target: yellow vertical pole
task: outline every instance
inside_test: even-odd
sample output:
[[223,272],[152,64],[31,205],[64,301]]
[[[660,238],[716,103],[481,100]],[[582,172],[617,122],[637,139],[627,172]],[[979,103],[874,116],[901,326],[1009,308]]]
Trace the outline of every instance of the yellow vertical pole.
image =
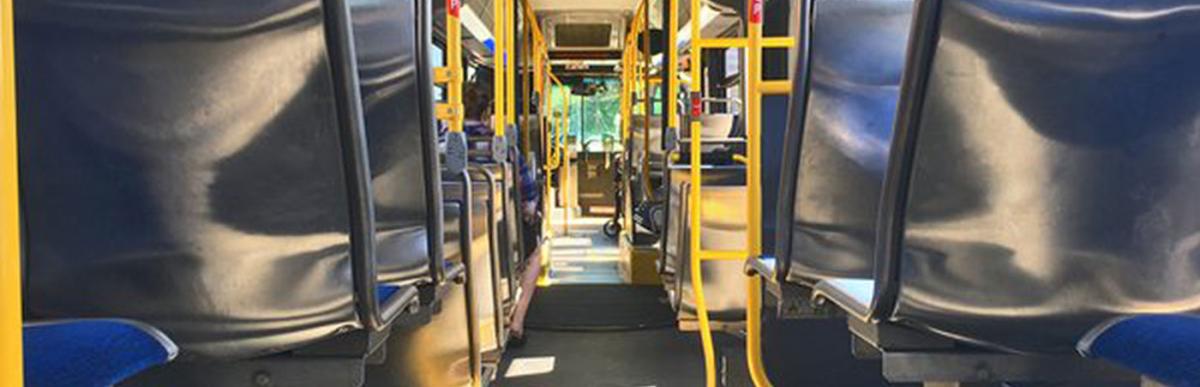
[[11,0],[0,0],[0,386],[23,386],[22,317],[19,200],[17,146],[14,34],[13,5]]
[[[748,92],[745,106],[747,135],[747,223],[747,239],[746,243],[749,257],[754,258],[762,254],[762,213],[761,128],[762,68],[763,0],[749,0],[747,4],[748,30],[747,60],[745,73]],[[760,387],[767,387],[771,385],[761,358],[761,331],[762,285],[760,276],[750,275],[747,281],[747,327],[746,350],[748,370],[754,385]]]
[[516,60],[516,56],[514,50],[516,46],[515,41],[516,30],[515,9],[515,0],[500,1],[505,5],[504,9],[505,63],[505,77],[506,95],[505,99],[506,103],[506,122],[509,127],[514,127],[516,120]]
[[[533,68],[528,66],[534,62],[533,37],[532,21],[525,21],[526,28],[521,35],[521,60],[518,64],[518,68],[522,74],[522,91],[521,122],[522,126],[527,126],[531,110],[531,97],[533,93],[533,84],[532,80]],[[528,155],[531,149],[531,128],[525,128],[521,133],[521,152],[522,156]],[[524,17],[525,13],[518,13],[518,18]]]
[[634,22],[631,25],[631,29],[624,41],[624,47],[622,59],[622,71],[623,77],[622,81],[624,93],[622,103],[623,113],[622,139],[627,138],[631,129],[630,127],[633,111],[632,101],[636,92],[634,82],[634,52],[632,35],[636,32],[638,19],[635,12]]
[[677,105],[678,101],[679,83],[677,74],[678,70],[678,49],[676,43],[676,39],[679,27],[678,7],[677,0],[666,0],[668,5],[667,11],[668,23],[667,29],[669,38],[666,47],[665,70],[662,76],[666,78],[665,83],[667,89],[664,110],[666,114],[668,127],[673,131],[679,131],[679,114]]
[[[701,160],[701,124],[698,116],[690,120],[690,192],[688,204],[690,216],[690,239],[689,243],[691,275],[697,315],[705,365],[705,378],[707,387],[716,387],[715,357],[713,340],[702,280],[701,223],[702,215],[701,197],[702,191]],[[701,12],[701,0],[690,0],[691,29],[690,54],[691,103],[694,116],[703,110],[702,102],[699,97],[702,93],[703,84],[701,80],[702,50],[700,43],[702,39],[699,16]]]
[[561,164],[563,169],[560,173],[562,177],[562,182],[559,189],[563,191],[563,230],[564,236],[569,235],[570,213],[572,207],[569,201],[570,197],[568,194],[567,186],[573,183],[570,179],[571,165],[569,147],[568,149],[566,142],[569,137],[570,123],[570,96],[571,94],[569,90],[563,90],[563,104],[564,108],[561,122],[562,150],[560,153],[562,160]]
[[[551,217],[551,172],[554,168],[551,160],[555,160],[554,155],[554,124],[552,111],[553,107],[553,98],[550,98],[553,88],[546,90],[544,82],[540,84],[543,88],[541,97],[543,101],[541,103],[543,109],[539,109],[539,116],[549,118],[543,122],[548,125],[543,128],[542,136],[544,153],[544,167],[543,171],[545,176],[543,196],[543,236],[548,238],[551,237],[553,232],[550,221]],[[549,262],[543,262],[545,265]]]
[[[633,100],[636,93],[635,83],[636,41],[637,28],[640,21],[640,3],[638,10],[635,14],[628,33],[625,38],[622,52],[621,75],[622,92],[620,101],[621,115],[621,134],[620,139],[622,146],[628,146],[632,137]],[[630,231],[631,225],[628,204],[631,203],[629,196],[627,167],[622,175],[622,213],[621,234],[626,236]],[[633,160],[625,160],[626,165]],[[630,151],[627,155],[632,156]]]
[[651,186],[650,171],[650,118],[653,112],[653,95],[650,83],[650,77],[652,65],[650,24],[650,0],[644,0],[642,7],[644,11],[643,18],[644,33],[642,37],[643,48],[642,55],[642,73],[643,105],[644,115],[642,137],[642,162],[640,168],[642,176],[642,191],[648,200],[653,200],[653,190]]
[[492,121],[494,137],[504,138],[505,134],[505,126],[507,122],[505,115],[507,108],[504,97],[508,94],[505,85],[506,75],[505,60],[507,40],[504,31],[506,3],[512,0],[492,0],[493,16],[492,20],[493,38],[493,117]]
[[446,20],[447,25],[446,64],[450,74],[450,78],[447,84],[447,98],[451,111],[451,117],[448,124],[450,132],[462,133],[463,129],[463,101],[462,88],[463,78],[461,36],[461,24],[459,14],[461,0],[447,0],[448,10]]

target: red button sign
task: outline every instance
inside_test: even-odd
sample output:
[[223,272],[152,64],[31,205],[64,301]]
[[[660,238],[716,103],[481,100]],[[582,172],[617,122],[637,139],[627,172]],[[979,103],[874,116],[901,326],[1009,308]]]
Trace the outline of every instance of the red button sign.
[[450,15],[457,18],[460,14],[461,4],[462,0],[446,0],[446,7]]
[[749,22],[756,24],[762,24],[763,6],[763,0],[750,0],[748,4],[749,10]]
[[702,115],[703,109],[703,104],[701,96],[697,93],[693,93],[691,97],[691,113],[692,117],[698,118]]

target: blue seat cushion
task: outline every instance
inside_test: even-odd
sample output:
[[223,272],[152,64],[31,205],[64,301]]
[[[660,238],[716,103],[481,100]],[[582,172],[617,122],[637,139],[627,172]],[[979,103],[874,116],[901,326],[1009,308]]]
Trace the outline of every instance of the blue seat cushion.
[[400,290],[400,286],[392,285],[379,285],[376,287],[377,293],[377,303],[380,305],[384,305]]
[[1079,351],[1086,356],[1103,359],[1133,370],[1165,384],[1173,386],[1200,386],[1200,317],[1185,315],[1143,315],[1112,320],[1092,330],[1079,344]]
[[26,387],[77,387],[110,386],[152,367],[168,362],[176,356],[178,349],[162,332],[143,324],[124,320],[74,320],[68,321],[25,324],[23,332],[24,354],[24,367],[26,375]]

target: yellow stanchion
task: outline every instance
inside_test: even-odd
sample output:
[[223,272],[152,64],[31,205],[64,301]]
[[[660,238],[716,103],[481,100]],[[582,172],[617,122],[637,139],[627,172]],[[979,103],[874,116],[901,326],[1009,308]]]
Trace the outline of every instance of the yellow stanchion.
[[13,9],[11,0],[0,0],[0,386],[23,386],[22,317],[19,200],[17,146],[16,107]]
[[439,118],[447,121],[448,129],[452,132],[462,133],[463,129],[463,103],[462,88],[463,78],[461,36],[461,25],[459,14],[461,4],[460,0],[447,0],[448,10],[446,17],[447,33],[446,54],[446,66],[435,70],[437,83],[446,83],[447,95],[447,102],[439,107],[438,112]]
[[[747,4],[748,38],[746,74],[747,86],[746,116],[747,152],[747,239],[746,243],[749,259],[762,255],[762,205],[761,136],[762,96],[763,0],[749,0]],[[761,358],[761,318],[762,288],[761,280],[758,276],[750,275],[747,280],[747,304],[746,317],[747,321],[746,354],[748,370],[754,385],[760,387],[766,387],[771,385]]]
[[[531,81],[533,72],[529,66],[535,59],[535,53],[533,49],[533,33],[531,28],[527,28],[532,24],[529,22],[525,22],[526,27],[521,35],[521,49],[520,51],[522,56],[517,68],[522,73],[521,84],[521,99],[523,102],[520,108],[521,112],[521,124],[523,127],[528,125],[531,109],[530,98],[533,93],[533,86]],[[521,157],[530,154],[532,128],[525,128],[521,132]],[[523,12],[517,15],[518,18],[523,18],[525,14]]]
[[493,21],[492,25],[493,33],[493,110],[492,125],[494,137],[504,138],[505,130],[507,106],[505,100],[507,95],[506,80],[506,48],[507,40],[504,26],[506,19],[507,0],[493,0]]
[[570,170],[571,166],[570,153],[566,147],[566,140],[569,136],[570,124],[570,94],[569,90],[563,92],[563,104],[564,108],[561,120],[562,122],[560,127],[561,147],[560,153],[562,170],[560,172],[561,179],[560,186],[560,190],[563,191],[563,232],[564,236],[569,235],[570,231],[570,208],[569,197],[567,187],[571,184],[570,177]]
[[[655,200],[654,190],[651,186],[650,155],[651,142],[650,137],[650,118],[653,112],[653,94],[651,74],[652,61],[651,34],[642,32],[648,31],[650,23],[649,0],[644,0],[643,5],[643,18],[642,25],[646,26],[639,33],[643,36],[641,84],[643,91],[643,139],[641,171],[642,175],[642,191],[646,198],[651,201]],[[630,222],[632,228],[632,219]]]
[[516,87],[515,83],[516,77],[516,59],[513,53],[515,45],[515,12],[514,5],[515,1],[501,1],[504,5],[504,22],[505,56],[505,88],[506,124],[510,127],[515,127],[516,121]]
[[663,74],[667,89],[664,105],[667,122],[667,127],[674,131],[681,130],[679,126],[678,93],[680,86],[678,76],[678,50],[675,44],[679,21],[677,0],[666,0],[668,24],[667,30],[668,42],[666,49],[665,70]]
[[[688,204],[690,209],[690,242],[692,283],[705,361],[706,386],[716,386],[715,358],[711,326],[703,285],[702,262],[714,260],[743,260],[761,255],[762,250],[761,139],[761,96],[767,91],[774,93],[786,92],[791,89],[780,82],[771,83],[764,89],[762,78],[762,51],[764,47],[777,48],[790,47],[791,41],[785,38],[762,38],[763,0],[750,0],[747,4],[747,38],[702,38],[699,23],[691,23],[690,57],[691,107],[693,119],[690,125],[690,188]],[[746,79],[747,99],[745,106],[747,133],[747,155],[734,158],[747,166],[747,230],[746,251],[704,251],[700,245],[702,213],[701,198],[702,193],[701,158],[702,140],[699,116],[703,111],[701,86],[703,49],[745,48],[747,52]],[[752,381],[758,387],[771,386],[761,359],[761,278],[751,276],[747,281],[747,337],[746,341],[747,363]],[[697,15],[701,6],[700,0],[691,0],[691,12]],[[668,84],[678,83],[671,71],[673,63],[667,67]],[[668,111],[674,106],[671,101]]]
[[[699,324],[705,370],[706,387],[715,387],[717,383],[714,344],[703,284],[701,237],[701,223],[702,215],[701,196],[702,192],[701,159],[702,127],[698,116],[703,107],[699,92],[702,61],[701,44],[702,40],[700,24],[695,16],[690,24],[691,35],[690,62],[690,78],[693,82],[691,104],[693,118],[690,123],[690,192],[688,200],[690,219],[690,230],[689,250],[691,254],[690,265],[696,312]],[[700,0],[690,0],[691,15],[699,15],[702,4]]]

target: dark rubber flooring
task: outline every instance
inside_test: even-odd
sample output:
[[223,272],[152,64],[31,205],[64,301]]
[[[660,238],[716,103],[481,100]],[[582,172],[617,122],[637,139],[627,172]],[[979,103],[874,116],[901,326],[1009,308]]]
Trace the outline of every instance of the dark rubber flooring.
[[[658,288],[604,285],[567,285],[538,289],[528,322],[551,325],[555,328],[588,328],[668,321],[672,326],[626,331],[596,331],[528,330],[524,347],[509,347],[500,368],[500,377],[493,385],[505,387],[547,387],[568,386],[591,387],[686,387],[703,386],[703,364],[698,333],[680,332],[673,326],[674,316]],[[768,311],[764,316],[764,351],[770,377],[776,386],[836,387],[885,386],[878,361],[854,359],[850,354],[850,337],[843,319],[778,320]],[[725,334],[717,334],[718,360],[721,378],[727,386],[751,386],[746,372],[743,339]],[[514,359],[554,357],[554,369],[548,373],[510,378],[503,377]]]
[[[562,285],[537,289],[526,322],[526,344],[522,347],[509,347],[500,368],[500,378],[494,385],[509,387],[547,387],[568,386],[591,387],[691,387],[704,385],[704,372],[701,348],[698,334],[678,331],[675,325],[675,315],[667,302],[665,292],[658,286],[604,285]],[[721,377],[728,386],[748,386],[742,340],[719,333],[716,338]],[[513,360],[553,356],[555,369],[548,373],[510,378],[504,378]]]
[[607,331],[672,327],[675,323],[675,315],[669,306],[666,294],[660,286],[602,285],[558,285],[538,289],[528,312],[525,325],[527,330],[586,331]]
[[[493,384],[504,387],[546,387],[567,386],[590,387],[695,387],[704,385],[703,363],[698,335],[678,332],[674,327],[657,329],[623,332],[530,332],[525,347],[509,349],[501,366],[501,378]],[[507,379],[503,378],[513,359],[555,356],[555,369],[549,373]],[[737,348],[727,348],[724,352],[733,356],[721,356],[722,362],[732,366],[725,377],[731,386],[749,386],[742,367],[738,367],[744,360]],[[722,337],[720,341],[723,347],[740,345],[740,341]]]

